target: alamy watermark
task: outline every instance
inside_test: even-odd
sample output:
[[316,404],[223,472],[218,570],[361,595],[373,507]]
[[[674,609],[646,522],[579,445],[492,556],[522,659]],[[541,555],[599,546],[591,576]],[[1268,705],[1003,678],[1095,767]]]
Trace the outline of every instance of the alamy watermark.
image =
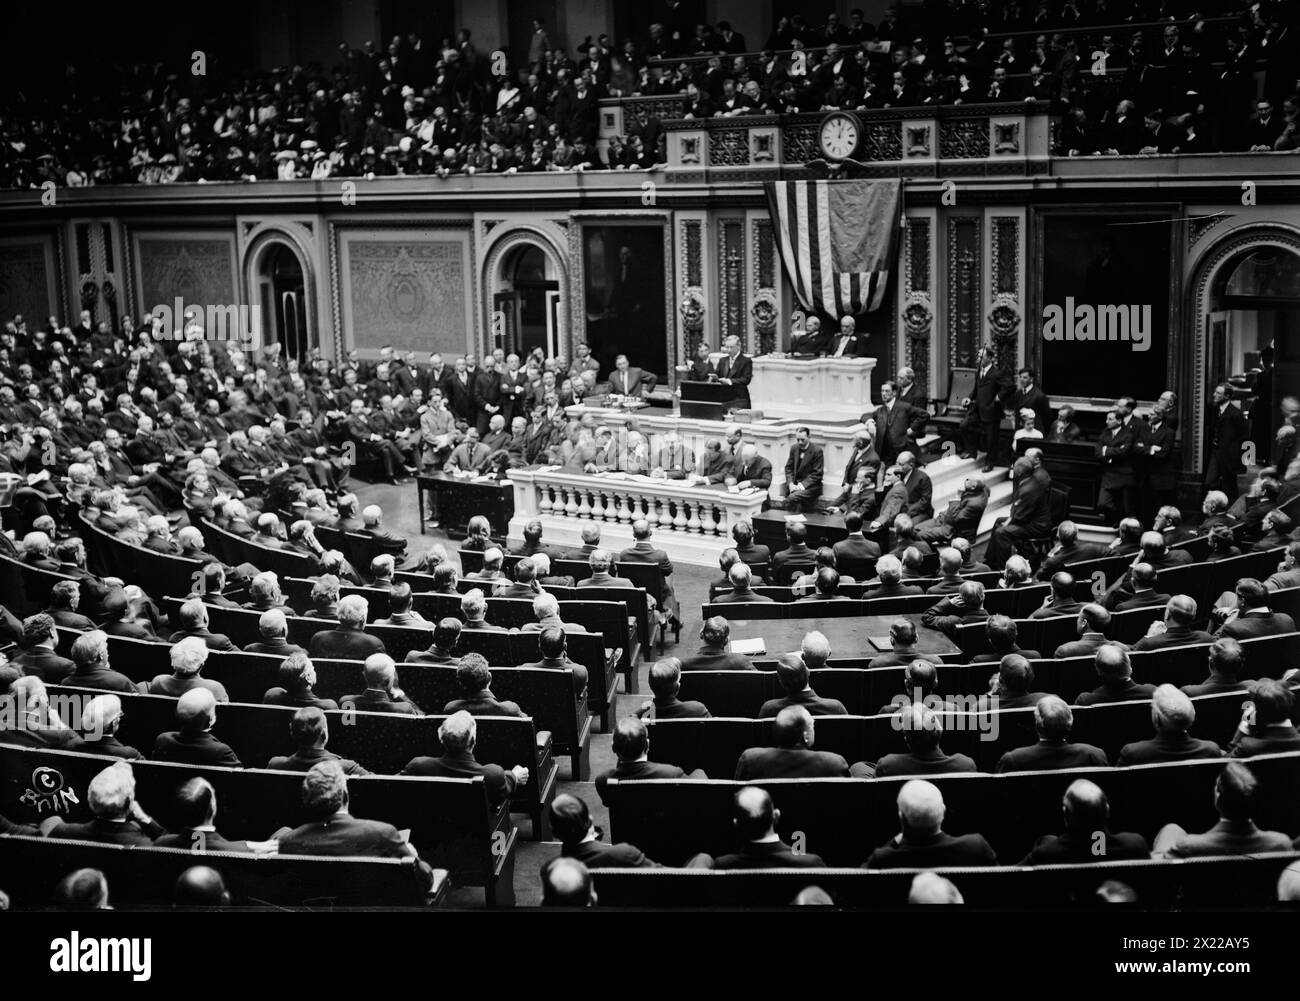
[[203,339],[236,343],[245,350],[257,350],[262,344],[263,328],[261,307],[257,305],[231,304],[212,304],[202,305],[188,304],[180,297],[176,297],[172,304],[157,304],[149,313],[154,322],[156,338],[185,340],[191,330],[201,330]]
[[1144,352],[1150,349],[1152,336],[1152,305],[1095,304],[1076,304],[1074,297],[1067,295],[1064,305],[1046,305],[1043,309],[1043,340],[1050,341],[1129,342],[1133,352]]

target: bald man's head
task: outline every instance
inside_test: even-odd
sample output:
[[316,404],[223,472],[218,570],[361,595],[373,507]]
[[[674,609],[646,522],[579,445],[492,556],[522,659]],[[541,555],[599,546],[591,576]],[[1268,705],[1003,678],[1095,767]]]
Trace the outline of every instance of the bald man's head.
[[1078,779],[1067,788],[1063,798],[1063,810],[1067,829],[1091,840],[1094,832],[1102,831],[1107,827],[1109,807],[1105,793],[1094,783],[1085,779]]
[[941,829],[946,809],[942,795],[938,787],[928,781],[913,780],[904,784],[898,795],[898,811],[904,839],[931,837]]
[[766,790],[748,785],[736,793],[733,805],[733,820],[738,836],[745,841],[757,841],[773,833],[780,814],[775,809],[771,796]]
[[173,897],[174,904],[179,907],[218,907],[230,904],[230,895],[219,872],[209,866],[192,866],[184,871],[178,878],[175,885]]
[[597,899],[590,875],[585,865],[578,860],[566,857],[551,859],[544,867],[541,874],[543,894],[543,906],[562,907],[591,907],[596,905]]
[[780,711],[772,725],[772,739],[775,747],[789,749],[800,747],[812,748],[814,741],[814,726],[812,716],[801,706],[788,706]]

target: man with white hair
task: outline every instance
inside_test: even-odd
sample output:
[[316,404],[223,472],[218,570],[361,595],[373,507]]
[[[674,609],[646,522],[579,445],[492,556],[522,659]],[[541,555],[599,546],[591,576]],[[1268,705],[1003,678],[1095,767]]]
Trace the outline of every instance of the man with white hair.
[[417,716],[422,715],[420,708],[407,698],[398,686],[398,677],[394,661],[384,652],[372,654],[365,659],[363,670],[366,690],[359,694],[346,696],[338,701],[341,709],[348,710],[379,712]]
[[135,779],[130,765],[123,761],[110,765],[91,779],[87,789],[87,803],[93,816],[91,822],[69,823],[59,817],[46,818],[41,825],[43,835],[51,838],[90,841],[127,846],[148,846],[167,832],[149,816],[135,799]]
[[38,676],[28,675],[14,679],[8,686],[9,700],[2,703],[6,711],[0,712],[0,743],[43,749],[78,750],[83,742],[75,731],[68,727],[51,705],[44,682]]
[[916,874],[909,890],[908,905],[960,905],[966,902],[957,887],[948,879],[930,871],[926,871]]
[[655,468],[663,473],[665,479],[680,480],[692,475],[696,469],[696,459],[694,451],[682,443],[680,434],[675,430],[670,430],[662,437],[662,443],[656,458]]
[[1087,767],[1108,767],[1109,762],[1104,751],[1090,744],[1069,742],[1074,720],[1071,708],[1060,697],[1049,695],[1036,702],[1034,709],[1034,722],[1038,739],[1035,744],[1010,750],[1001,756],[996,769],[997,773],[1054,770]]
[[218,702],[230,702],[222,683],[201,677],[200,673],[209,653],[209,648],[201,637],[186,637],[173,644],[170,653],[170,660],[173,671],[171,675],[158,675],[148,685],[147,693],[151,694],[178,697],[194,689],[202,688],[210,692]]
[[277,575],[271,571],[265,571],[255,575],[249,585],[249,600],[243,603],[241,607],[252,610],[264,611],[274,608],[282,608],[286,607],[280,587]]
[[339,599],[337,607],[338,625],[335,629],[316,632],[310,640],[308,651],[311,657],[321,659],[340,659],[363,660],[373,654],[386,652],[383,642],[377,637],[366,633],[364,629],[368,619],[368,601],[359,595],[348,595]]
[[211,732],[217,717],[217,703],[211,692],[200,687],[185,692],[178,700],[176,707],[176,719],[179,729],[158,734],[151,757],[157,761],[170,761],[198,765],[241,767],[241,762],[231,747],[217,739]]
[[394,534],[384,525],[382,508],[373,504],[365,507],[362,512],[362,520],[363,526],[361,534],[369,535],[377,544],[382,551],[400,559],[404,557],[407,547],[407,540]]
[[390,554],[382,553],[373,558],[369,567],[370,585],[378,587],[388,587],[393,584],[396,567],[396,562]]
[[458,710],[450,715],[440,726],[438,734],[443,750],[442,757],[416,756],[403,768],[401,774],[410,775],[461,778],[483,776],[490,808],[495,810],[508,800],[518,786],[528,782],[529,769],[518,764],[507,770],[496,764],[480,764],[473,755],[477,738],[477,724],[474,716],[464,710]]
[[109,668],[108,635],[101,630],[95,629],[83,633],[75,640],[70,652],[75,668],[64,683],[71,686],[117,692],[134,693],[138,690],[136,684],[122,674]]
[[474,588],[461,597],[461,609],[464,620],[464,629],[469,630],[502,632],[507,631],[502,627],[490,624],[486,620],[488,606],[484,592],[480,589]]
[[92,699],[85,707],[82,713],[81,725],[84,736],[80,749],[86,753],[115,756],[127,760],[139,760],[144,758],[144,754],[135,748],[120,742],[116,735],[123,713],[122,701],[118,695],[106,694]]
[[1155,734],[1154,738],[1124,745],[1116,761],[1119,766],[1222,757],[1225,753],[1219,745],[1211,741],[1194,738],[1188,733],[1196,717],[1195,706],[1191,698],[1171,684],[1160,684],[1151,698],[1151,719]]
[[259,630],[260,640],[245,647],[245,652],[251,653],[270,654],[286,657],[294,653],[306,653],[302,648],[287,641],[287,631],[288,627],[286,614],[282,608],[271,608],[264,611],[259,618]]
[[498,546],[491,546],[483,552],[481,569],[465,575],[467,579],[487,581],[505,581],[509,579],[502,569],[504,561],[504,552]]
[[178,613],[178,621],[182,628],[171,634],[168,641],[174,644],[188,637],[195,637],[201,639],[209,650],[231,651],[240,649],[225,635],[208,631],[209,617],[206,607],[200,599],[190,599],[183,603]]
[[170,523],[166,517],[159,515],[155,515],[148,518],[146,522],[146,537],[143,543],[143,548],[169,555],[179,555],[179,547],[171,537]]
[[875,850],[863,867],[871,869],[977,867],[997,865],[996,854],[981,834],[952,836],[942,830],[946,807],[941,791],[930,781],[914,779],[905,783],[899,792],[897,803],[901,832],[890,841]]
[[524,632],[538,632],[552,627],[561,629],[566,632],[586,632],[585,628],[580,625],[562,621],[559,602],[553,594],[543,593],[536,596],[532,603],[532,609],[536,618],[535,622],[525,623],[520,630]]

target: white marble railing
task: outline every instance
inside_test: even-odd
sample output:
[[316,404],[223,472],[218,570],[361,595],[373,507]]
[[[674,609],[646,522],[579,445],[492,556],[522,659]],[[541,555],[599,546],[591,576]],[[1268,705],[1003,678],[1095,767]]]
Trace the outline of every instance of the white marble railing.
[[509,531],[510,539],[521,539],[524,525],[536,518],[543,523],[543,538],[549,543],[580,546],[583,528],[595,522],[601,525],[603,547],[616,551],[633,544],[631,524],[641,518],[649,521],[654,531],[654,543],[676,561],[714,566],[724,540],[729,540],[732,525],[761,511],[766,496],[763,491],[732,492],[723,487],[615,473],[589,474],[565,472],[554,466],[511,470],[509,477],[514,489],[515,508]]
[[753,407],[765,415],[814,423],[821,421],[857,420],[859,416],[874,409],[871,396],[871,373],[876,363],[876,358],[799,358],[781,355],[766,355],[753,358],[753,379],[749,389]]

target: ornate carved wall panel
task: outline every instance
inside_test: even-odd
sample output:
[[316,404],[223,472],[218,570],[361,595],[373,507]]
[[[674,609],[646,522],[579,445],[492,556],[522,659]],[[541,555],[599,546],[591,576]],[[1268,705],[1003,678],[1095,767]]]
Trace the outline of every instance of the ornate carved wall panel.
[[718,286],[720,290],[719,317],[720,335],[724,338],[733,333],[740,337],[745,349],[749,350],[745,312],[746,307],[744,283],[745,267],[744,220],[728,218],[718,221]]
[[990,278],[991,308],[988,316],[991,336],[999,365],[1017,369],[1022,362],[1017,347],[1023,323],[1021,304],[1023,299],[1020,277],[1020,219],[1014,216],[996,216],[991,219],[990,250]]
[[948,348],[950,367],[969,367],[974,365],[982,339],[981,278],[981,239],[982,219],[973,215],[948,218],[947,243],[947,289],[949,341]]
[[16,237],[0,241],[0,302],[4,303],[8,314],[20,313],[27,319],[29,330],[44,326],[45,318],[52,313],[59,313],[53,253],[53,239],[46,237]]
[[346,346],[374,350],[389,343],[399,350],[414,350],[423,354],[436,350],[450,354],[461,353],[474,347],[472,316],[472,278],[469,265],[469,233],[448,230],[435,238],[417,239],[406,233],[361,232],[340,234],[341,262],[342,322]]
[[138,290],[137,311],[146,314],[159,304],[170,304],[179,296],[188,305],[220,305],[237,303],[237,261],[233,235],[152,234],[136,233],[134,251],[137,263],[135,284]]
[[909,217],[904,231],[903,326],[906,337],[905,354],[906,364],[913,368],[918,384],[928,387],[931,367],[931,345],[934,334],[934,306],[931,285],[930,259],[932,235],[930,219]]

